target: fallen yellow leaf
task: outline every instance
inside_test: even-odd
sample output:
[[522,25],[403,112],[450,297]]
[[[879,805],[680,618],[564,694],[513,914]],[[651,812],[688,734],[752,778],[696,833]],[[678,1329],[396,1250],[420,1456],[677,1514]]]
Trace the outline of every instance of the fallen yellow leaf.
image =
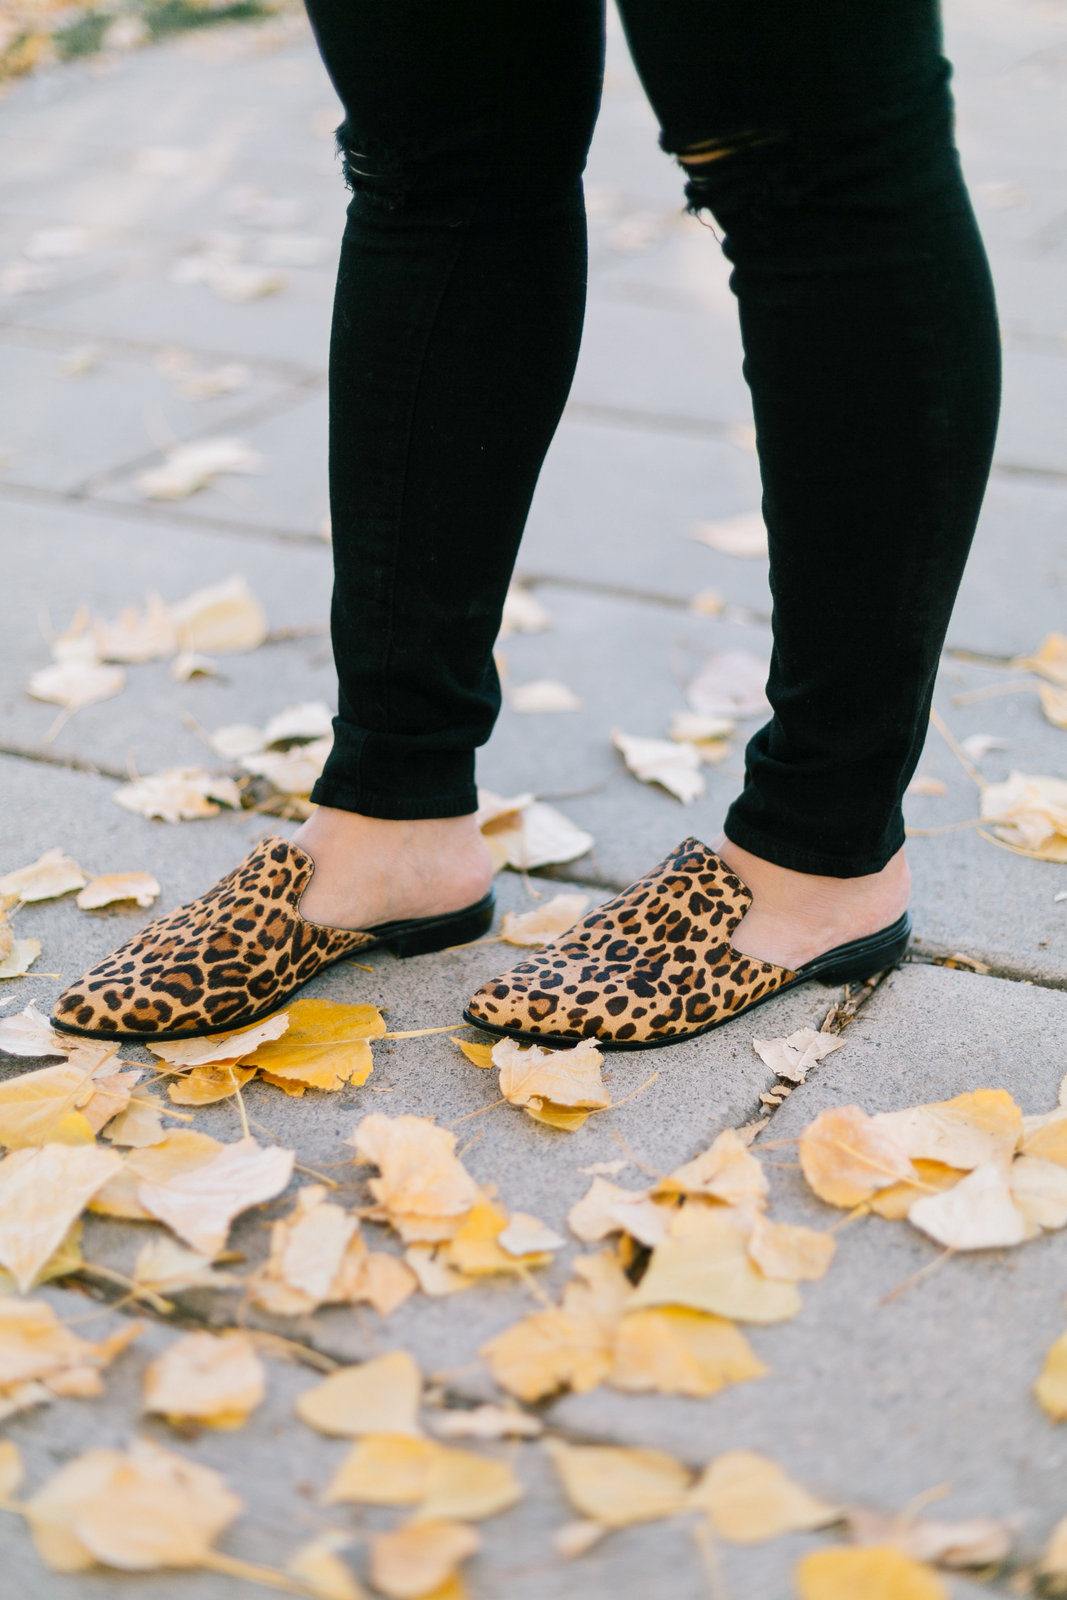
[[756,1218],[748,1243],[748,1255],[766,1277],[791,1281],[809,1280],[815,1282],[824,1276],[834,1256],[837,1242],[829,1232],[774,1222],[762,1215]]
[[804,1082],[811,1067],[842,1046],[846,1041],[841,1036],[820,1032],[810,1028],[802,1028],[787,1036],[772,1040],[752,1039],[752,1046],[756,1053],[779,1077],[795,1084]]
[[0,1144],[11,1150],[50,1143],[81,1144],[94,1142],[93,1128],[79,1107],[92,1097],[91,1073],[64,1062],[0,1082]]
[[545,1442],[569,1501],[584,1516],[611,1528],[671,1516],[683,1508],[691,1480],[690,1471],[673,1457],[661,1451],[607,1446],[574,1446],[553,1438]]
[[596,1387],[612,1371],[612,1332],[601,1319],[587,1312],[571,1312],[557,1307],[531,1314],[482,1345],[480,1351],[498,1385],[525,1402],[539,1401],[566,1387],[579,1394]]
[[492,1060],[499,1070],[500,1093],[510,1104],[539,1111],[546,1104],[572,1110],[601,1109],[612,1103],[601,1076],[602,1055],[593,1041],[584,1041],[570,1050],[550,1051],[537,1046],[523,1047],[509,1038],[500,1040],[492,1049]]
[[162,1143],[167,1134],[160,1119],[166,1108],[150,1091],[142,1090],[132,1102],[127,1094],[126,1106],[108,1121],[103,1136],[115,1145],[126,1148],[146,1148]]
[[259,1147],[250,1137],[224,1147],[203,1164],[158,1180],[142,1178],[137,1188],[138,1203],[196,1250],[208,1256],[216,1256],[224,1247],[231,1223],[238,1214],[275,1197],[287,1186],[293,1170],[294,1154],[291,1150]]
[[479,1520],[499,1513],[517,1502],[523,1492],[509,1464],[468,1451],[447,1448],[436,1441],[396,1434],[371,1434],[360,1439],[335,1475],[324,1497],[327,1504],[345,1501],[383,1505],[417,1505],[420,1520]]
[[[235,575],[228,580],[199,590],[169,607],[181,650],[212,655],[248,651],[258,647],[267,635],[267,619],[259,602],[249,589],[243,576]],[[255,470],[247,465],[237,467],[230,465],[226,470]],[[234,441],[207,441],[215,445]]]
[[231,1331],[218,1335],[208,1332],[192,1332],[174,1342],[164,1353],[149,1364],[144,1375],[143,1410],[163,1416],[172,1423],[194,1422],[223,1430],[241,1427],[266,1394],[266,1373],[250,1335],[240,1331]]
[[390,1434],[419,1435],[418,1411],[421,1395],[421,1377],[415,1360],[405,1351],[395,1350],[357,1365],[341,1368],[301,1395],[296,1404],[297,1413],[305,1423],[323,1433],[353,1438],[368,1434]]
[[354,1245],[357,1258],[366,1255],[366,1248],[359,1234],[359,1220],[328,1200],[325,1186],[314,1185],[299,1190],[291,1214],[272,1223],[269,1260],[250,1277],[248,1288],[254,1300],[268,1310],[285,1316],[310,1312],[328,1301],[349,1299],[343,1284],[338,1283],[348,1250]]
[[708,1150],[657,1183],[652,1190],[653,1194],[682,1194],[717,1199],[725,1203],[761,1209],[766,1203],[768,1184],[761,1164],[745,1145],[733,1128],[721,1131]]
[[1067,1108],[1061,1107],[1046,1116],[1025,1119],[1021,1151],[1023,1155],[1054,1163],[1067,1168]]
[[338,1553],[351,1543],[350,1536],[338,1530],[328,1530],[299,1548],[287,1563],[287,1571],[311,1590],[318,1600],[365,1600],[365,1592]]
[[1034,1384],[1034,1393],[1039,1403],[1053,1421],[1059,1422],[1067,1418],[1067,1332],[1058,1338],[1049,1349],[1041,1372]]
[[1045,677],[1053,683],[1067,686],[1067,636],[1057,632],[1052,632],[1046,636],[1038,650],[1031,655],[1014,660],[1011,665],[1015,669],[1025,669]]
[[76,903],[81,910],[94,910],[119,902],[131,900],[143,908],[150,907],[161,892],[160,886],[152,875],[144,871],[135,871],[110,874],[92,878],[77,896]]
[[133,1220],[152,1220],[152,1215],[138,1200],[138,1189],[142,1180],[160,1183],[205,1164],[224,1148],[220,1142],[201,1132],[191,1129],[176,1129],[168,1132],[159,1144],[147,1148],[132,1150],[115,1173],[92,1198],[89,1209],[97,1213]]
[[112,794],[115,802],[129,811],[147,818],[156,818],[173,823],[217,816],[221,804],[240,810],[241,793],[233,779],[225,775],[211,774],[199,768],[169,768],[123,785]]
[[210,1557],[212,1544],[243,1507],[217,1472],[171,1453],[145,1439],[138,1439],[124,1452],[97,1449],[66,1463],[22,1507],[41,1557],[54,1571],[84,1571],[96,1562],[126,1571],[149,1571],[162,1567],[188,1568],[204,1564]]
[[612,731],[612,743],[622,756],[628,770],[641,781],[658,784],[686,805],[705,793],[706,783],[700,771],[701,761],[700,753],[693,744],[673,739],[663,740],[630,735],[617,728]]
[[260,1045],[277,1039],[289,1029],[293,1007],[290,1007],[248,1027],[210,1036],[148,1044],[148,1048],[170,1066],[181,1068],[195,1068],[210,1065],[242,1062]]
[[666,1305],[683,1306],[744,1322],[769,1323],[789,1319],[801,1309],[801,1298],[793,1283],[765,1277],[748,1256],[746,1233],[739,1227],[737,1219],[716,1209],[687,1206],[677,1213],[667,1236],[653,1251],[648,1267],[631,1300],[634,1308]]
[[946,1248],[957,1250],[985,1249],[1016,1245],[1036,1236],[1040,1230],[1015,1204],[1003,1166],[990,1162],[976,1168],[951,1189],[916,1201],[908,1212],[908,1221]]
[[995,835],[1007,843],[1040,859],[1067,863],[1067,780],[1049,776],[1034,776],[1013,771],[1005,782],[987,785],[981,790],[980,815],[990,822]]
[[948,1589],[930,1568],[910,1558],[891,1545],[853,1548],[824,1548],[809,1553],[797,1563],[795,1575],[799,1600],[910,1600],[948,1600]]
[[93,1396],[104,1392],[100,1372],[143,1331],[143,1324],[131,1322],[103,1340],[88,1342],[59,1320],[51,1306],[42,1301],[1,1298],[0,1303],[0,1416],[7,1416],[25,1406],[43,1402],[55,1395]]
[[289,1027],[282,1038],[266,1041],[240,1057],[244,1066],[256,1065],[270,1082],[300,1093],[307,1087],[333,1091],[348,1083],[359,1086],[367,1080],[374,1065],[368,1040],[384,1035],[387,1025],[376,1007],[369,1005],[342,1005],[322,999],[294,1001],[287,1009]]
[[786,1533],[818,1529],[841,1519],[842,1509],[822,1502],[793,1480],[773,1460],[750,1450],[733,1450],[712,1460],[687,1496],[687,1504],[705,1512],[717,1537],[739,1544],[757,1543]]
[[138,663],[171,656],[177,651],[177,635],[169,609],[154,591],[147,596],[143,614],[137,605],[127,605],[115,622],[93,620],[92,635],[99,658],[106,661]]
[[764,1376],[769,1369],[756,1357],[740,1329],[722,1317],[677,1307],[630,1311],[621,1318],[615,1337],[610,1382],[613,1387],[627,1391],[710,1396],[728,1385]]
[[508,1213],[483,1197],[474,1205],[460,1224],[444,1252],[445,1260],[459,1271],[473,1277],[501,1274],[522,1274],[529,1269],[551,1264],[551,1253],[535,1252],[520,1256],[503,1248],[499,1241],[509,1224]]
[[492,1065],[492,1045],[472,1042],[453,1037],[451,1042],[457,1045],[468,1060],[478,1068],[484,1070],[489,1069]]
[[1067,687],[1055,687],[1048,684],[1039,685],[1039,698],[1045,718],[1056,727],[1067,728]]
[[40,942],[34,938],[13,938],[9,950],[0,961],[0,979],[12,979],[24,975],[38,958],[41,952]]
[[47,1144],[38,1148],[16,1150],[0,1163],[0,1263],[10,1271],[21,1293],[31,1288],[37,1273],[50,1257],[91,1198],[123,1164],[120,1155],[91,1145]]
[[900,1111],[876,1114],[872,1120],[880,1128],[887,1132],[909,1158],[938,1162],[954,1168],[970,1170],[987,1162],[1007,1162],[1023,1135],[1022,1112],[1005,1090],[979,1089],[943,1102],[921,1105]]
[[419,1520],[387,1533],[378,1534],[371,1539],[370,1575],[373,1586],[390,1600],[453,1600],[462,1600],[462,1590],[446,1591],[446,1586],[454,1577],[461,1562],[479,1548],[479,1536],[466,1524]]
[[1018,1208],[1028,1220],[1046,1229],[1055,1230],[1067,1226],[1067,1170],[1057,1163],[1024,1155],[1016,1158],[1009,1171],[1008,1178],[1013,1200]]
[[173,1103],[186,1106],[199,1106],[216,1103],[236,1095],[247,1082],[256,1076],[257,1069],[253,1067],[238,1067],[234,1062],[222,1062],[217,1064],[197,1066],[189,1069],[168,1086],[168,1096]]
[[868,1200],[881,1189],[898,1182],[915,1178],[911,1161],[895,1140],[858,1106],[830,1107],[819,1114],[800,1136],[798,1150],[802,1170],[809,1185],[818,1197],[834,1206],[849,1208]]
[[920,1159],[913,1162],[915,1178],[891,1185],[873,1195],[868,1203],[873,1212],[888,1220],[902,1220],[907,1217],[912,1205],[924,1196],[942,1192],[953,1187],[966,1175],[963,1170]]
[[138,1252],[132,1277],[137,1289],[164,1296],[193,1288],[224,1288],[236,1284],[240,1280],[214,1267],[209,1257],[187,1248],[167,1234],[162,1234],[147,1241]]
[[587,1243],[597,1242],[614,1233],[623,1232],[651,1248],[665,1238],[673,1213],[669,1206],[657,1204],[647,1191],[627,1190],[600,1176],[595,1176],[585,1196],[572,1207],[568,1214],[568,1225],[577,1238]]
[[515,1407],[484,1404],[467,1409],[442,1410],[432,1416],[432,1427],[438,1435],[448,1438],[468,1437],[486,1440],[514,1437],[532,1438],[540,1436],[545,1431],[540,1419]]
[[404,1115],[392,1118],[379,1112],[364,1117],[347,1141],[353,1145],[360,1160],[376,1165],[381,1175],[368,1181],[371,1192],[405,1242],[437,1242],[452,1236],[462,1218],[481,1198],[477,1185],[455,1155],[455,1134],[435,1126],[430,1119]]
[[13,1440],[6,1439],[0,1442],[0,1502],[10,1501],[20,1487],[24,1474],[20,1454]]

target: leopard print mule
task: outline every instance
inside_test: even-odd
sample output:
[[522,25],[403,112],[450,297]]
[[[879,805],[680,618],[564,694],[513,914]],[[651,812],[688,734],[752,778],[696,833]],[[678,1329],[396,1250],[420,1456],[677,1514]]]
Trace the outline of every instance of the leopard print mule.
[[896,964],[905,953],[911,933],[908,913],[879,933],[836,948],[794,971],[736,953],[729,940],[753,901],[749,890],[718,856],[695,838],[689,838],[646,876],[589,915],[539,953],[477,990],[463,1016],[483,1030],[527,1042],[567,1047],[589,1037],[608,1050],[651,1048],[695,1037],[792,986],[816,977],[835,983],[862,979]]
[[274,835],[261,841],[246,859],[201,897],[154,921],[87,973],[58,999],[51,1024],[60,1031],[100,1038],[164,1041],[213,1034],[248,1025],[277,1010],[295,991],[326,966],[358,951],[386,945],[399,957],[422,954],[477,939],[491,927],[494,905],[493,891],[476,904],[455,913],[388,924],[365,931],[345,930],[311,922],[301,917],[298,905],[315,871],[313,859],[294,842]]

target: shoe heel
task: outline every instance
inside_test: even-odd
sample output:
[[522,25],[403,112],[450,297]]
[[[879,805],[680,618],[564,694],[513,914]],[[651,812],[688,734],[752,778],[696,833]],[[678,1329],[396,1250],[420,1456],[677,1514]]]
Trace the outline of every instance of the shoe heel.
[[400,959],[418,956],[469,943],[483,936],[492,926],[494,906],[491,896],[486,903],[482,903],[452,917],[445,917],[428,922],[422,926],[414,925],[406,929],[399,929],[381,939],[381,943]]
[[865,981],[876,974],[896,966],[903,958],[910,942],[910,930],[890,943],[886,944],[873,951],[861,952],[816,974],[822,983],[829,986],[858,981]]

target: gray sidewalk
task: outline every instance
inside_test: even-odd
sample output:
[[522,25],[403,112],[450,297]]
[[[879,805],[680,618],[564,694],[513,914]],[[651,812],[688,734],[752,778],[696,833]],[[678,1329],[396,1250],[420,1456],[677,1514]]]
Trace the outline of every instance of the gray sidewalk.
[[[330,138],[338,108],[303,23],[293,19],[215,33],[27,79],[0,101],[0,536],[7,603],[0,639],[0,874],[60,845],[92,873],[145,868],[159,878],[163,911],[205,888],[265,833],[293,827],[249,810],[173,826],[128,814],[112,797],[131,770],[224,766],[202,733],[336,694],[329,653],[325,371],[332,279],[346,199]],[[588,327],[572,399],[542,474],[519,571],[552,626],[503,641],[507,687],[545,678],[564,682],[583,702],[575,713],[523,715],[508,705],[480,764],[481,783],[501,795],[544,795],[596,840],[588,855],[546,873],[604,899],[690,833],[712,837],[738,784],[748,718],[691,808],[623,770],[611,729],[662,739],[690,678],[711,651],[769,652],[767,563],[719,553],[693,538],[695,528],[756,511],[760,485],[727,269],[707,228],[681,215],[681,192],[616,31],[588,181],[592,251]],[[1064,1441],[1029,1393],[1046,1349],[1064,1327],[1065,1239],[954,1258],[887,1304],[882,1298],[939,1255],[919,1233],[872,1216],[843,1230],[836,1262],[792,1323],[747,1331],[771,1375],[704,1401],[597,1389],[543,1406],[544,1421],[574,1439],[666,1449],[693,1467],[732,1447],[764,1450],[824,1499],[892,1513],[941,1484],[937,1516],[1014,1518],[1019,1532],[1009,1565],[989,1581],[945,1575],[951,1595],[1032,1593],[1025,1575],[1067,1506]],[[1005,410],[990,489],[939,680],[936,706],[956,741],[983,734],[999,742],[975,762],[988,782],[1012,771],[1067,778],[1067,733],[1042,717],[1035,680],[1009,670],[1051,631],[1067,632],[1067,98],[1067,6],[1030,0],[952,0],[945,23],[957,74],[961,150],[993,262],[1005,337]],[[886,1111],[980,1087],[1007,1088],[1027,1114],[1052,1108],[1067,1064],[1067,868],[1003,850],[973,827],[979,788],[933,729],[919,771],[944,792],[909,795],[916,957],[883,985],[762,1134],[778,1218],[822,1228],[835,1219],[773,1148],[833,1103]],[[722,1129],[752,1121],[776,1080],[749,1043],[820,1024],[840,992],[807,987],[706,1038],[649,1056],[610,1057],[612,1098],[652,1085],[570,1136],[551,1132],[504,1104],[444,1035],[396,1042],[367,1087],[291,1100],[260,1081],[244,1092],[250,1119],[327,1173],[351,1154],[343,1139],[369,1110],[459,1120],[472,1175],[561,1233],[595,1162],[632,1161],[615,1181],[634,1187],[696,1155]],[[572,1517],[539,1442],[508,1447],[528,1496],[481,1527],[485,1546],[466,1571],[473,1600],[601,1600],[602,1596],[788,1600],[796,1559],[834,1536],[805,1534],[721,1551],[722,1581],[711,1589],[687,1528],[663,1522],[616,1532],[575,1562],[554,1555],[552,1534]],[[169,602],[241,572],[265,608],[271,633],[259,650],[220,658],[220,674],[176,683],[165,660],[130,666],[122,695],[80,709],[50,738],[58,708],[30,698],[24,688],[80,605],[109,618],[155,589]],[[269,1400],[243,1429],[177,1439],[179,1452],[222,1469],[247,1506],[224,1548],[275,1567],[324,1525],[362,1533],[391,1519],[317,1503],[343,1448],[295,1421],[292,1398],[313,1379],[300,1365],[271,1360]],[[460,1401],[500,1399],[477,1348],[537,1305],[526,1289],[492,1281],[450,1299],[414,1297],[389,1319],[337,1307],[292,1321],[247,1312],[235,1294],[179,1297],[181,1316],[223,1326],[239,1315],[341,1362],[403,1346]],[[160,1321],[107,1373],[101,1399],[65,1399],[7,1422],[35,1485],[71,1454],[143,1433],[171,1445],[175,1435],[139,1417],[141,1371],[175,1336]],[[330,970],[310,994],[386,1006],[393,1031],[457,1024],[467,993],[516,953],[492,944],[401,964],[384,954]],[[41,939],[40,972],[0,985],[9,1013],[52,997],[153,912],[78,913],[68,897],[19,911],[18,934]],[[0,1541],[12,1596],[225,1600],[259,1592],[239,1578],[203,1573],[57,1575],[44,1570],[21,1523],[4,1517]],[[263,467],[170,503],[143,499],[134,480],[177,442],[234,436],[262,455]],[[222,232],[247,262],[285,275],[278,292],[234,302],[202,282],[174,282],[174,266]],[[147,1227],[89,1216],[83,1248],[89,1261],[128,1274]],[[183,396],[158,359],[176,346],[198,370],[244,365],[232,390],[201,401]],[[85,230],[78,250],[46,260],[33,290],[26,244],[58,228]],[[502,909],[528,909],[551,883],[505,871],[498,880]],[[233,1102],[198,1110],[195,1126],[225,1141],[240,1136]],[[267,1247],[262,1214],[238,1221],[231,1243],[254,1264]],[[94,1308],[71,1285],[43,1295],[74,1319]],[[577,1250],[573,1239],[540,1281],[555,1295]],[[693,596],[711,588],[724,602],[717,616],[692,609]],[[930,963],[962,954],[980,974]],[[2,1057],[0,1078],[37,1065]],[[844,591],[829,586],[824,627]]]

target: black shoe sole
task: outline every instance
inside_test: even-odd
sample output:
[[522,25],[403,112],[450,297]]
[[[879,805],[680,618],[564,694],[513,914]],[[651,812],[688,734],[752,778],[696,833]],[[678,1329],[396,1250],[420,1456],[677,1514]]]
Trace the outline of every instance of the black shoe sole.
[[687,1042],[735,1020],[760,1005],[803,983],[816,979],[827,985],[863,981],[899,965],[907,951],[912,931],[910,917],[906,911],[897,922],[873,935],[837,947],[799,968],[793,979],[738,1010],[685,1033],[643,1040],[619,1041],[601,1038],[594,1034],[584,1036],[540,1034],[490,1024],[463,1010],[464,1021],[482,1031],[522,1043],[568,1049],[588,1040],[605,1052],[647,1050]]
[[366,951],[385,947],[402,960],[467,944],[483,936],[492,926],[495,908],[495,893],[491,890],[481,901],[459,911],[438,916],[386,924],[366,931],[374,935],[373,941],[323,964],[305,983],[295,985],[282,996],[275,996],[267,1007],[240,1019],[191,1031],[187,1030],[147,1033],[81,1029],[52,1017],[49,1025],[58,1032],[79,1037],[110,1040],[120,1044],[145,1044],[173,1042],[222,1034],[252,1026],[279,1011],[310,981],[331,966],[355,959]]

